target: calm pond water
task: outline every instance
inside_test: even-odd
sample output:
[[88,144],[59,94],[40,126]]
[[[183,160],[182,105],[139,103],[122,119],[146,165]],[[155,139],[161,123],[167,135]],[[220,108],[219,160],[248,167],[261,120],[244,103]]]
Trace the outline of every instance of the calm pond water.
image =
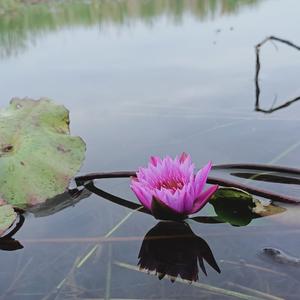
[[[255,45],[271,34],[300,44],[299,25],[300,2],[296,0],[258,1],[210,0],[148,0],[114,1],[81,1],[15,5],[8,0],[0,10],[0,105],[5,108],[12,97],[51,98],[70,109],[72,134],[81,136],[87,144],[86,158],[80,174],[97,171],[134,170],[146,164],[150,155],[175,155],[184,151],[189,152],[198,168],[211,159],[214,163],[271,163],[296,167],[300,165],[300,101],[269,114],[255,111]],[[93,195],[77,204],[49,216],[39,217],[27,214],[25,223],[15,237],[24,247],[21,251],[0,251],[0,299],[257,299],[299,299],[299,283],[300,267],[296,264],[279,263],[262,254],[262,249],[268,247],[278,248],[295,257],[300,257],[300,224],[298,207],[286,205],[287,211],[280,215],[254,220],[248,226],[238,227],[227,224],[202,224],[190,221],[192,231],[207,242],[222,273],[206,265],[207,277],[200,271],[198,283],[191,285],[182,281],[158,280],[157,276],[137,271],[138,256],[143,238],[157,222],[153,217],[137,212],[129,215],[130,210]],[[261,49],[260,104],[263,109],[269,109],[300,95],[300,52],[281,43],[268,43]],[[134,200],[127,179],[99,181],[96,185],[124,198]],[[269,188],[299,196],[299,185],[272,184]],[[201,214],[213,215],[213,209],[209,204]]]

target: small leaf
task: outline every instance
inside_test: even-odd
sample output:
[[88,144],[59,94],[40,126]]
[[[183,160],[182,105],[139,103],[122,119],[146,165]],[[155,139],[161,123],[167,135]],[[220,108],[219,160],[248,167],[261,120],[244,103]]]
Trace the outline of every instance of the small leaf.
[[219,200],[225,198],[233,198],[242,200],[246,200],[250,203],[252,203],[252,199],[253,199],[252,195],[240,189],[235,188],[231,187],[228,187],[224,188],[220,188],[215,192],[210,201],[211,202]]
[[0,207],[0,236],[2,236],[5,231],[13,224],[17,217],[17,215],[12,206],[10,205],[5,204],[1,206]]
[[58,105],[48,99],[33,100],[29,99],[20,99],[14,98],[10,103],[9,107],[0,111],[0,196],[13,206],[24,209],[37,204],[42,203],[46,200],[64,192],[69,184],[69,180],[77,173],[84,159],[85,145],[81,138],[70,136],[69,125],[69,112],[64,106]]
[[270,204],[265,205],[260,201],[258,199],[254,199],[251,194],[239,189],[233,188],[220,188],[214,195],[210,201],[211,205],[212,204],[217,215],[217,220],[229,223],[234,226],[246,226],[255,218],[270,216],[276,214],[284,212],[287,209]]
[[235,226],[243,226],[248,225],[251,221],[253,217],[252,211],[252,207],[254,207],[253,199],[251,195],[239,189],[233,188],[219,188],[210,201],[214,208],[219,220],[227,222]]

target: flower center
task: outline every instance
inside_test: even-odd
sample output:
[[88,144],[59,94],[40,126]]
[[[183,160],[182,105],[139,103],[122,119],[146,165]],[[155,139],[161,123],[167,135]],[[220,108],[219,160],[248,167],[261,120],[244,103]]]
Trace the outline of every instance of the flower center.
[[175,190],[182,189],[184,185],[184,184],[181,180],[177,179],[171,179],[161,182],[158,183],[158,187],[159,189],[164,188],[170,190],[174,193],[177,191]]

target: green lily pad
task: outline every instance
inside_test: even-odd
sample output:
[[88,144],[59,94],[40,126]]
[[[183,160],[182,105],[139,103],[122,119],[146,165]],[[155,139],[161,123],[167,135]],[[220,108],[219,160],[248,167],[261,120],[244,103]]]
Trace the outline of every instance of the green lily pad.
[[227,222],[234,226],[245,226],[249,224],[252,220],[252,219],[269,216],[281,213],[287,209],[271,204],[264,204],[259,200],[252,197],[252,195],[242,190],[234,188],[220,188],[213,196],[210,201],[214,208],[215,212],[217,215],[216,219],[220,221]]
[[65,191],[71,178],[78,172],[83,161],[85,152],[85,144],[80,137],[74,137],[70,136],[69,125],[69,112],[64,106],[58,105],[48,99],[33,100],[28,98],[24,99],[13,98],[8,108],[0,110],[0,197],[13,206],[24,209],[28,207],[41,203]]
[[0,207],[0,236],[13,224],[17,217],[17,215],[12,206],[10,205],[5,204],[1,206]]

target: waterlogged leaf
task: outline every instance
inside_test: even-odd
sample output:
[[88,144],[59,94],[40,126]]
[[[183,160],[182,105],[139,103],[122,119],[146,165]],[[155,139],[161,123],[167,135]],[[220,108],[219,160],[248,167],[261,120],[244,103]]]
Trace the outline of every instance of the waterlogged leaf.
[[69,190],[62,194],[56,196],[50,199],[48,199],[44,202],[29,208],[29,212],[33,213],[35,217],[43,217],[51,215],[71,206],[74,206],[83,199],[88,198],[92,193],[89,191],[85,189],[81,190],[75,189],[71,190]]
[[214,195],[209,202],[212,204],[217,215],[217,220],[229,223],[234,226],[246,226],[255,218],[270,216],[276,214],[284,212],[287,209],[270,204],[265,204],[257,199],[254,199],[251,194],[239,189],[233,188],[220,188]]
[[285,212],[286,210],[287,209],[279,206],[276,206],[271,204],[267,205],[262,205],[264,204],[260,201],[256,199],[254,199],[255,206],[252,210],[254,214],[261,216],[259,217],[264,217],[273,215]]
[[5,204],[1,206],[0,207],[0,236],[2,236],[5,231],[13,224],[17,217],[17,215],[12,206],[10,205]]
[[0,110],[0,197],[6,200],[6,202],[16,207],[23,209],[43,202],[47,199],[55,196],[64,192],[69,183],[70,179],[77,173],[84,159],[85,148],[85,144],[81,138],[70,136],[69,125],[69,112],[64,106],[58,105],[48,99],[33,100],[29,99],[22,99],[14,98],[10,103],[9,107],[4,109]]

